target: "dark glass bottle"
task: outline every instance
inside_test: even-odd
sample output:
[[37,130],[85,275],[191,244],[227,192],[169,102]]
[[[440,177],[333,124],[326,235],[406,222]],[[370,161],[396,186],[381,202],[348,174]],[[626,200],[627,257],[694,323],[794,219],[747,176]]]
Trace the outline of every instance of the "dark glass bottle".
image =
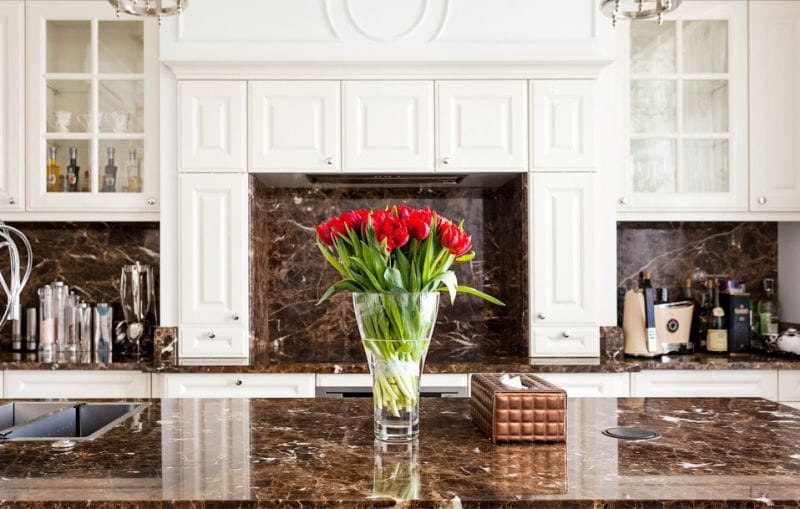
[[65,191],[70,192],[76,192],[78,189],[78,177],[80,168],[77,163],[77,147],[70,147],[69,152],[69,163],[66,169],[66,186]]
[[724,309],[720,304],[720,288],[715,286],[714,291],[714,306],[712,310],[711,319],[708,326],[707,343],[707,350],[711,353],[728,353],[728,332],[726,318]]
[[706,280],[706,287],[700,309],[700,313],[698,327],[698,337],[699,341],[697,351],[702,352],[706,351],[707,347],[707,335],[708,327],[712,317],[713,303],[713,280]]
[[107,148],[107,154],[108,160],[104,170],[103,181],[103,185],[100,192],[115,192],[116,188],[117,167],[115,164],[115,149],[113,146]]
[[692,319],[690,331],[690,341],[687,347],[689,351],[695,351],[699,349],[699,344],[700,340],[699,336],[700,306],[694,297],[692,285],[692,280],[690,277],[684,279],[683,294],[683,300],[692,303],[693,307]]

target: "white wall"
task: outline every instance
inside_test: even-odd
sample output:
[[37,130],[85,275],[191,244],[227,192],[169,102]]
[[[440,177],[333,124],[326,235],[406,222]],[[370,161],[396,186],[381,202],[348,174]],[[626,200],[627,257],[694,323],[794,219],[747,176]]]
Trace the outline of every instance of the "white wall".
[[781,320],[800,324],[800,223],[796,222],[778,224],[778,231],[779,248],[778,255],[778,296],[782,309]]

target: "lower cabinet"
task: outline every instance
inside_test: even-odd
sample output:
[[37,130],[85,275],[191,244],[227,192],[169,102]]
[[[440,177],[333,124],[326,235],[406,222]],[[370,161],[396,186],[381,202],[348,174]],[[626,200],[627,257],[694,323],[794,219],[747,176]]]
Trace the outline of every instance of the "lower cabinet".
[[[372,378],[370,374],[317,374],[316,379],[316,397],[341,397],[347,394],[370,394],[372,385]],[[423,394],[436,395],[443,397],[469,397],[469,374],[438,374],[424,373],[420,381],[420,389]]]
[[535,375],[562,388],[567,392],[568,397],[627,397],[630,393],[630,375],[626,373],[541,373]]
[[699,371],[683,370],[653,370],[631,374],[631,396],[636,397],[760,397],[774,400],[778,400],[778,372],[774,370],[723,370],[715,371],[703,370]]
[[151,396],[150,374],[137,371],[124,371],[38,370],[6,370],[4,374],[4,394],[6,399],[50,398],[54,399],[71,398],[147,398]]
[[315,375],[310,373],[296,374],[230,374],[215,374],[164,374],[162,381],[162,397],[167,398],[313,398],[315,394]]

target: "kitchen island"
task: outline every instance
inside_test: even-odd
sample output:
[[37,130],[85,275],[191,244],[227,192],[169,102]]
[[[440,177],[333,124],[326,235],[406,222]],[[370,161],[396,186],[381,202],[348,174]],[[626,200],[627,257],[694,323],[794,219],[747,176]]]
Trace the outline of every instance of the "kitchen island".
[[[468,400],[423,399],[420,441],[410,444],[386,444],[373,441],[370,399],[264,400],[156,400],[135,418],[129,419],[93,442],[79,442],[72,450],[58,451],[48,442],[0,442],[0,504],[29,507],[209,506],[364,507],[404,504],[426,507],[598,507],[716,507],[800,506],[800,413],[773,402],[757,399],[604,399],[570,399],[568,403],[568,439],[566,444],[493,445],[470,422]],[[639,426],[663,434],[659,439],[639,442],[621,441],[601,435],[603,429],[616,426]]]

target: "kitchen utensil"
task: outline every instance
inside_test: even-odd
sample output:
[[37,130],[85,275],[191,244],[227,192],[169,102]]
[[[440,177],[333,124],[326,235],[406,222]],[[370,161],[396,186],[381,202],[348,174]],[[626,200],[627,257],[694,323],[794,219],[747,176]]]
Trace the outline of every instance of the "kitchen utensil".
[[51,285],[46,285],[38,290],[39,300],[39,350],[43,353],[52,353],[55,349],[55,325],[54,308],[53,291]]
[[794,328],[790,328],[774,339],[771,338],[767,340],[773,348],[779,351],[792,353],[795,354],[800,354],[800,332]]
[[26,308],[26,324],[25,347],[28,352],[36,352],[37,348],[37,313],[36,308]]
[[[0,285],[6,296],[6,306],[0,318],[0,330],[5,325],[6,321],[20,321],[21,317],[20,298],[21,292],[28,280],[32,269],[33,254],[31,246],[25,235],[19,230],[0,221],[0,251],[7,248],[9,261],[8,268],[8,277],[0,270]],[[20,247],[17,242],[21,242],[26,261],[24,271],[22,264]]]
[[63,133],[68,132],[71,121],[72,116],[72,112],[63,110],[59,110],[54,112],[52,121],[53,125],[53,128],[55,132]]
[[153,267],[136,263],[124,266],[121,273],[120,294],[124,319],[124,323],[120,324],[117,332],[126,331],[123,337],[128,347],[132,347],[133,353],[139,353],[140,345],[143,338],[152,339],[153,330],[156,324],[156,313],[154,272]]
[[655,348],[648,344],[647,322],[645,312],[645,301],[643,291],[630,290],[625,294],[623,320],[624,344],[624,353],[628,355],[646,357],[654,357],[669,353],[685,353],[693,350],[691,342],[691,328],[694,306],[693,301],[682,301],[653,305],[653,314],[656,337]]
[[102,302],[97,304],[94,310],[94,330],[92,347],[92,351],[98,359],[108,358],[110,361],[110,355],[112,347],[112,335],[113,329],[112,325],[113,313],[113,309],[106,303]]
[[105,126],[114,133],[123,133],[128,131],[130,120],[130,114],[128,113],[117,111],[110,112],[106,112],[102,113],[102,118]]

